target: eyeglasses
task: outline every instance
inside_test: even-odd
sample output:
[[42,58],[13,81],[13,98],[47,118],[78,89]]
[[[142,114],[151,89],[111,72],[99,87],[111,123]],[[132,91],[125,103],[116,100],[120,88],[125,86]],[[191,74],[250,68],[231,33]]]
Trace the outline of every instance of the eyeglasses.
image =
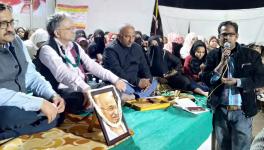
[[20,30],[18,30],[17,33],[24,33],[26,32],[22,29]]
[[236,33],[221,33],[220,36],[223,37],[228,37],[226,36],[232,37],[236,35]]
[[9,26],[14,27],[14,26],[17,21],[16,20],[13,20],[9,21],[4,21],[0,22],[0,28],[3,29],[9,28],[7,27]]
[[56,30],[66,30],[70,31],[75,30],[75,27],[69,27],[67,28],[59,28]]
[[100,108],[107,111],[110,112],[117,109],[117,106],[110,106],[106,108],[102,107]]

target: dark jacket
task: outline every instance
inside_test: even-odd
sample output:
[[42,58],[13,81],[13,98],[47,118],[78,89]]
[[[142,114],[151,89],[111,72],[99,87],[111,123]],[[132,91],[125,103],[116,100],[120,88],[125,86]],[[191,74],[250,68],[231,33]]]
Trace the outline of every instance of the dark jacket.
[[[233,77],[241,79],[241,87],[239,87],[239,91],[241,95],[242,99],[242,109],[246,117],[254,116],[257,112],[255,89],[255,88],[260,87],[264,85],[264,71],[263,66],[261,61],[261,57],[256,51],[240,46],[237,42],[236,48],[232,50],[232,54],[234,58],[234,73]],[[221,59],[221,52],[222,52],[221,48],[212,50],[207,56],[206,61],[206,67],[201,77],[202,81],[206,83],[210,87],[210,91],[215,90],[209,98],[208,103],[211,108],[214,109],[220,104],[220,97],[223,92],[224,86],[222,85],[216,88],[221,82],[221,78],[217,83],[213,84],[210,83],[210,80],[213,74],[213,71],[219,63]]]
[[[103,51],[105,47],[103,46],[105,45],[101,46],[93,41],[88,47],[88,53],[87,54],[91,57],[89,58],[96,59],[97,59],[97,54],[103,54]],[[101,45],[104,44],[103,42]]]
[[[56,92],[60,93],[58,88],[59,84],[59,83],[55,78],[48,68],[48,67],[43,64],[42,63],[40,59],[39,60],[39,55],[42,47],[40,47],[36,55],[35,59],[32,60],[32,61],[35,65],[36,66],[36,70],[45,77],[45,79],[51,83],[52,87]],[[46,45],[48,45],[53,48],[54,51],[61,57],[62,57],[63,62],[66,63],[66,59],[62,56],[61,55],[59,51],[59,48],[54,38],[51,38],[42,46]],[[79,50],[77,45],[74,41],[73,43],[74,47],[74,51],[75,49],[78,56],[79,54]],[[81,61],[81,66],[83,63],[81,59]]]
[[148,49],[148,50],[147,54],[150,66],[150,69],[151,73],[153,76],[162,77],[166,74],[173,69],[177,69],[178,72],[180,67],[181,69],[181,63],[180,59],[175,56],[162,48],[164,47],[160,40],[160,36],[151,36],[148,41],[150,46],[151,44],[151,42],[154,40],[158,42],[158,45],[156,46],[151,46]]
[[[205,43],[200,40],[199,40],[195,42],[192,47],[190,51],[190,56],[191,54],[192,58],[189,65],[191,73],[193,74],[197,74],[198,76],[198,74],[201,70],[200,65],[205,62],[206,57],[207,53],[206,47]],[[198,59],[195,55],[196,52],[199,47],[204,47],[205,51],[205,53],[202,59]]]
[[149,67],[147,63],[143,52],[141,46],[135,43],[133,43],[131,47],[124,47],[118,40],[114,40],[104,51],[103,60],[103,64],[106,69],[108,69],[121,78],[125,79],[126,80],[130,83],[136,86],[138,86],[138,85],[140,78],[152,78]]

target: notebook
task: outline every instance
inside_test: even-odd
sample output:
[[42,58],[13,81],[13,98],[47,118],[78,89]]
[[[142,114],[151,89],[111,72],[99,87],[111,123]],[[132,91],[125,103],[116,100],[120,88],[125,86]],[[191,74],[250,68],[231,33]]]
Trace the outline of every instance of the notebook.
[[182,98],[180,99],[174,99],[173,102],[172,101],[174,107],[182,109],[186,111],[194,114],[198,114],[203,113],[208,111],[208,109],[206,109],[200,106],[197,106],[191,99],[187,98]]

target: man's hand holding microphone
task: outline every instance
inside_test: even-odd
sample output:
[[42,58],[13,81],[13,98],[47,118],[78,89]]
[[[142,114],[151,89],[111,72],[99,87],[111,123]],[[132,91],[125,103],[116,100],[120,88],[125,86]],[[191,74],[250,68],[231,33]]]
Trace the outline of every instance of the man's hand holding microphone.
[[[231,50],[231,44],[229,42],[225,42],[224,45],[224,49],[222,53],[222,56],[220,64],[221,62],[223,66],[223,69],[225,65],[228,69],[230,66],[228,66],[228,62],[230,58]],[[227,85],[232,86],[237,84],[237,80],[239,79],[233,78],[228,78],[222,77],[221,80],[223,84]]]

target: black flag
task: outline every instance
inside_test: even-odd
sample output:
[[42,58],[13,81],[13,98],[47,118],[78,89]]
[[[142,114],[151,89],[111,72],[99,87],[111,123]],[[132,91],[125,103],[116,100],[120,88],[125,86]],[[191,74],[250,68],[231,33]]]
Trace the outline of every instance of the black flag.
[[152,23],[151,27],[151,31],[150,35],[159,35],[163,36],[162,24],[159,12],[158,5],[159,7],[158,2],[158,0],[156,0],[153,13]]

